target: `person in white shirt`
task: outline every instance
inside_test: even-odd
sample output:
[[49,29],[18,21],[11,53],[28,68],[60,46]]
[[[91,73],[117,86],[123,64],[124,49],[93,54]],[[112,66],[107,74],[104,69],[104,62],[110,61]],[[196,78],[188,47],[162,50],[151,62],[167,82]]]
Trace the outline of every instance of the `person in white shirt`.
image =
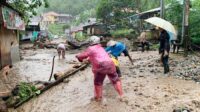
[[65,59],[65,50],[66,48],[64,44],[63,43],[59,43],[61,44],[58,44],[57,49],[58,55],[60,60],[60,55],[62,55],[62,58]]

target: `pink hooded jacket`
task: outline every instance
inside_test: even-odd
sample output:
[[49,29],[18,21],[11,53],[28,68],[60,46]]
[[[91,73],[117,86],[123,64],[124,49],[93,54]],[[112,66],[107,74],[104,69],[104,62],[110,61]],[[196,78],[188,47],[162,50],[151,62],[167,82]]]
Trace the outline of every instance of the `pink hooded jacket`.
[[82,53],[77,55],[78,60],[82,62],[84,59],[88,59],[89,61],[92,65],[92,67],[93,73],[97,73],[98,72],[106,74],[110,74],[115,72],[116,71],[115,66],[113,62],[106,51],[105,50],[100,44],[96,44],[98,45],[94,45],[89,47]]

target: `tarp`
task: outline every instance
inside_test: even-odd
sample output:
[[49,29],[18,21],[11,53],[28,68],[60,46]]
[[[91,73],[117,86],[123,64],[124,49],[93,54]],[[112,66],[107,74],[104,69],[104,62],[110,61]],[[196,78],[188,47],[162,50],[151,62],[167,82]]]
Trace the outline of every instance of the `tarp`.
[[24,22],[17,12],[7,7],[3,6],[2,9],[3,19],[4,25],[7,29],[20,30],[25,30],[25,24]]

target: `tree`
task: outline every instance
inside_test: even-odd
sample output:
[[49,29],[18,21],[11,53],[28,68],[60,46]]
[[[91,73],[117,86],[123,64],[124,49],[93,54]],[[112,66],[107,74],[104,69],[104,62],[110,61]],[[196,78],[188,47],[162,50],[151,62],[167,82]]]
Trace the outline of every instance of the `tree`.
[[115,25],[119,28],[123,28],[131,25],[129,24],[128,20],[129,21],[127,17],[128,17],[136,13],[137,9],[136,11],[135,1],[133,0],[122,0],[124,1],[118,0],[102,0],[97,7],[97,18],[102,19],[102,21],[108,25]]
[[44,9],[40,9],[44,12],[54,11],[58,13],[65,13],[70,14],[74,16],[78,15],[83,12],[87,10],[89,10],[94,9],[100,0],[48,0],[49,2],[49,7]]
[[30,18],[35,15],[37,15],[37,9],[43,5],[46,7],[48,7],[48,1],[46,0],[8,0],[8,2],[10,5],[21,13],[23,18],[27,23],[29,19]]

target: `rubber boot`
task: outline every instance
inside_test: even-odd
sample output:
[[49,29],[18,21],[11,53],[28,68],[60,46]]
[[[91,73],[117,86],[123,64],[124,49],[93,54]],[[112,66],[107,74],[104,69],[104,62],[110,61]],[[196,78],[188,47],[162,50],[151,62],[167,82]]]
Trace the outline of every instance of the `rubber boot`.
[[95,99],[98,101],[102,99],[102,86],[99,86],[95,85]]
[[121,81],[117,81],[114,85],[115,90],[117,91],[121,98],[122,95],[123,96],[122,88]]
[[167,74],[169,71],[169,66],[168,65],[164,65],[164,74]]

